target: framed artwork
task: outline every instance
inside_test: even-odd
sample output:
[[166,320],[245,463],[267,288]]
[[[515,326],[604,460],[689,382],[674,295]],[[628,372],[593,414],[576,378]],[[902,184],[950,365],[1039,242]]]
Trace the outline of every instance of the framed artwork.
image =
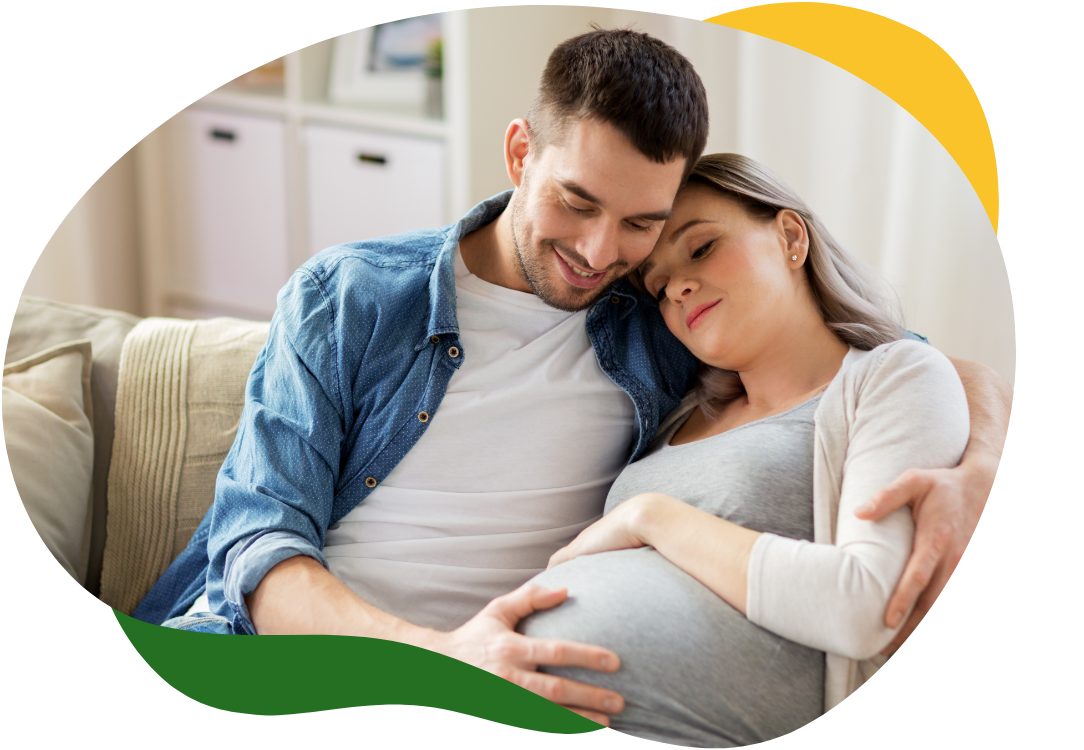
[[378,25],[338,37],[334,41],[328,97],[331,102],[341,104],[426,105],[430,78],[441,76],[441,14],[431,14]]

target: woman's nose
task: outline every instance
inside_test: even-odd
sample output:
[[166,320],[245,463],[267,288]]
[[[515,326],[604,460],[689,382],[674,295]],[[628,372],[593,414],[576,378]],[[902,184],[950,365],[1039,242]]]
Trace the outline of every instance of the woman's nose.
[[681,302],[685,300],[698,289],[698,284],[693,279],[671,279],[667,286],[668,293],[675,302]]

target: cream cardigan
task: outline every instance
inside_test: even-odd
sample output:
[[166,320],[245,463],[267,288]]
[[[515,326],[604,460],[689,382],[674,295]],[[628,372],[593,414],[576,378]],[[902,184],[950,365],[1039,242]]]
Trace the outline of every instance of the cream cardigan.
[[[826,652],[825,711],[854,691],[885,662],[878,654],[896,633],[883,625],[884,610],[912,550],[913,523],[909,505],[877,522],[859,520],[853,512],[874,493],[910,468],[939,468],[957,465],[968,440],[969,418],[966,397],[954,368],[945,356],[927,344],[904,340],[882,345],[869,352],[851,348],[839,372],[828,386],[815,413],[813,488],[814,541],[795,540],[765,533],[755,542],[748,565],[747,619],[793,641]],[[660,427],[660,435],[696,405],[689,395]]]

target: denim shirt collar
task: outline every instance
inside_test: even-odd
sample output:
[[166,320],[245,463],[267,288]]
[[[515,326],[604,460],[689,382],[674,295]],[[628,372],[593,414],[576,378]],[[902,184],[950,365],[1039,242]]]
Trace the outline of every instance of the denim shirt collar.
[[435,266],[429,280],[429,315],[426,333],[414,348],[419,351],[428,344],[431,337],[452,334],[458,338],[459,332],[456,305],[454,262],[455,249],[465,235],[497,219],[507,206],[514,191],[508,190],[478,204],[455,224],[450,227],[435,261]]

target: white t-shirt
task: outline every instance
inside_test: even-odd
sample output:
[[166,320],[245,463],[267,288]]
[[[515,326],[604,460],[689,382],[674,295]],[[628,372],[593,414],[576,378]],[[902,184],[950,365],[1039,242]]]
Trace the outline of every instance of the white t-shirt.
[[625,464],[631,446],[635,415],[632,400],[601,371],[585,329],[586,312],[568,313],[551,308],[533,294],[514,291],[482,281],[467,270],[457,248],[455,262],[457,313],[464,359],[423,436],[385,480],[367,498],[328,531],[324,552],[332,572],[367,602],[418,625],[448,630],[461,625],[493,598],[511,590],[545,568],[549,556],[600,515],[609,486]]

